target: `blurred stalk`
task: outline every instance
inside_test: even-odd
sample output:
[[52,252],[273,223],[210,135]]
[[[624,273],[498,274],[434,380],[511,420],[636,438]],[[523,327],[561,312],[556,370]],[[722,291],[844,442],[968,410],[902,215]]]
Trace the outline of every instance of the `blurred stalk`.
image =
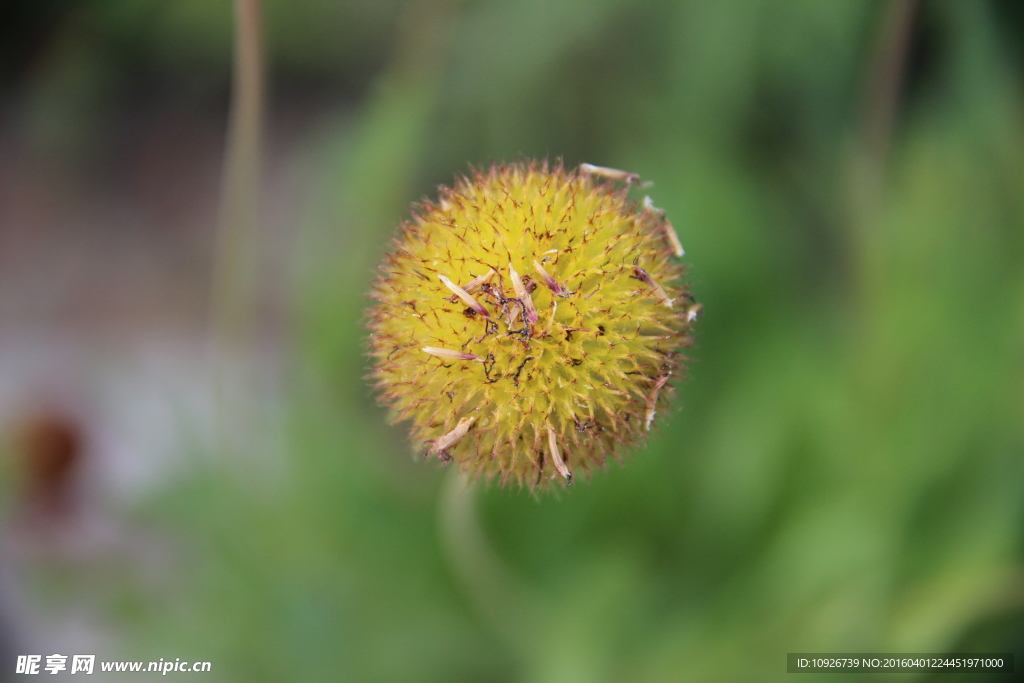
[[220,217],[217,231],[212,275],[210,325],[214,356],[213,372],[217,449],[222,452],[228,445],[228,435],[234,435],[236,413],[227,409],[228,362],[232,357],[244,358],[251,349],[251,337],[255,308],[259,247],[259,194],[261,175],[261,143],[264,95],[264,75],[261,6],[260,0],[235,0],[235,29],[233,77],[221,195]]
[[861,136],[864,149],[881,167],[887,158],[907,60],[918,0],[891,0],[882,19],[878,43],[870,68],[867,90],[865,94]]
[[[853,142],[847,158],[845,184],[850,245],[853,298],[859,320],[857,326],[862,335],[870,335],[874,329],[872,318],[878,303],[877,296],[884,291],[877,265],[878,255],[885,252],[883,244],[887,238],[882,229],[892,142],[911,39],[919,0],[890,0],[883,8],[879,21],[874,47],[868,62],[860,112]],[[871,339],[863,339],[858,345],[863,355],[861,360],[870,366],[875,350]],[[871,382],[877,373],[873,368],[861,378]]]
[[478,517],[477,486],[461,473],[456,476],[447,476],[439,501],[439,529],[441,544],[451,569],[479,612],[490,624],[493,629],[523,662],[531,661],[531,655],[541,649],[541,644],[534,641],[545,625],[541,601],[501,560],[490,546]]
[[919,0],[890,0],[883,12],[867,75],[853,161],[851,199],[854,223],[862,229],[874,221],[883,192],[892,138],[915,18]]

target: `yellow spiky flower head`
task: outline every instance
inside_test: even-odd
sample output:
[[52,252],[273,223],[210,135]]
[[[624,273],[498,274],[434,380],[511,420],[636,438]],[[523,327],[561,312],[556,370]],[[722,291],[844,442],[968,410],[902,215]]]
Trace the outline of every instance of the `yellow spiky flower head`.
[[629,186],[638,184],[636,175],[584,164],[575,172],[544,163],[497,165],[441,189],[437,201],[422,204],[403,225],[370,295],[378,302],[368,311],[373,380],[396,421],[410,420],[412,442],[447,464],[450,460],[472,476],[536,487],[555,481],[571,483],[574,474],[585,474],[642,440],[683,366],[679,349],[690,343],[689,330],[699,311],[680,279],[684,269],[674,259],[683,253],[674,229],[647,197],[639,206],[627,198]]

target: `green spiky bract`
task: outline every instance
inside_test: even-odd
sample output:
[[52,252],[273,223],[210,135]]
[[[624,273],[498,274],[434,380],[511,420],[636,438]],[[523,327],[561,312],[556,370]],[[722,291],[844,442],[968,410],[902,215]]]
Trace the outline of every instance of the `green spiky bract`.
[[[673,380],[680,376],[695,307],[681,280],[683,269],[674,259],[661,212],[631,202],[624,184],[542,162],[499,165],[457,180],[454,188],[441,187],[437,201],[418,205],[385,258],[371,294],[377,303],[368,311],[374,382],[396,421],[410,420],[412,441],[430,455],[455,462],[467,475],[534,487],[570,481],[573,473],[585,475],[644,439],[657,408],[666,402]],[[467,300],[442,280],[467,288],[493,270],[487,282],[473,287]]]

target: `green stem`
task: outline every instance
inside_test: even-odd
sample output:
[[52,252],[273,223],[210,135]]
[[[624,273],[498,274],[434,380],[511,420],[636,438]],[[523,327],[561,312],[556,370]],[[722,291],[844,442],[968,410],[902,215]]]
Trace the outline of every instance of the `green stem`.
[[541,615],[541,599],[506,566],[491,548],[477,514],[476,487],[464,474],[448,475],[439,500],[438,518],[441,546],[454,573],[479,612],[510,648],[520,655],[528,654],[536,645],[538,619]]

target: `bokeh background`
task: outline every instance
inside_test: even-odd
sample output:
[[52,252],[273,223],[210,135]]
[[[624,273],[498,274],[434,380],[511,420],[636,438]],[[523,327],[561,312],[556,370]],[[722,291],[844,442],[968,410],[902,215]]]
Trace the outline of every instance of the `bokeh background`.
[[[263,0],[265,84],[261,154],[248,157],[249,191],[225,180],[235,16],[229,0],[10,0],[0,15],[0,681],[13,678],[15,654],[94,653],[101,659],[211,661],[210,681],[662,682],[784,680],[787,652],[1016,652],[1018,672],[1024,662],[1024,6],[1014,0],[728,0]],[[562,494],[540,496],[492,487],[463,492],[454,472],[417,460],[367,388],[361,322],[367,282],[407,206],[473,165],[537,156],[608,165],[640,173],[681,234],[694,294],[704,304],[688,378],[648,447]],[[1009,681],[1013,675],[819,675],[816,680]]]

